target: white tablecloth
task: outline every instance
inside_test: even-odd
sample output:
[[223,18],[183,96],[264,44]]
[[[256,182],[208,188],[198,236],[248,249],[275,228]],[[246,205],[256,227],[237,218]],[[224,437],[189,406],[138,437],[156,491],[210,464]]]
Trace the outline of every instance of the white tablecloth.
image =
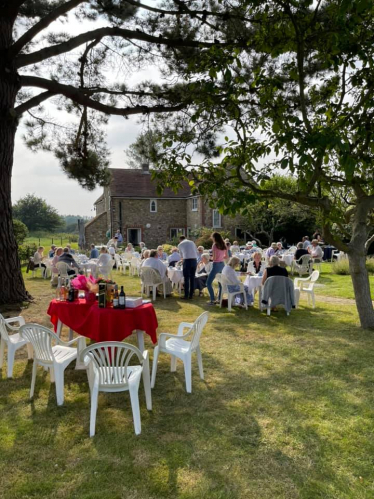
[[79,264],[80,266],[84,271],[86,275],[90,271],[93,276],[96,276],[97,264],[97,259],[93,259]]
[[286,263],[287,266],[291,267],[293,262],[294,256],[289,254],[286,254],[282,256],[282,260]]
[[184,281],[183,274],[183,270],[170,267],[168,269],[168,276],[172,284],[178,285],[179,283]]
[[262,276],[249,276],[249,275],[245,278],[244,285],[248,286],[248,291],[251,292],[255,290],[257,288],[261,288],[262,278]]

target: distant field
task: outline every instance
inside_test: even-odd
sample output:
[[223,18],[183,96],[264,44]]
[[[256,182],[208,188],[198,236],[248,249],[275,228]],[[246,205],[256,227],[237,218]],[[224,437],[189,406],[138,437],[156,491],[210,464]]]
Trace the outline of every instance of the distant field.
[[40,236],[36,235],[32,235],[24,240],[23,244],[28,245],[35,244],[39,246],[43,246],[47,248],[54,244],[58,246],[64,246],[67,244],[71,244],[72,248],[77,249],[78,247],[78,242],[72,242],[77,239],[77,235],[69,234],[45,234]]

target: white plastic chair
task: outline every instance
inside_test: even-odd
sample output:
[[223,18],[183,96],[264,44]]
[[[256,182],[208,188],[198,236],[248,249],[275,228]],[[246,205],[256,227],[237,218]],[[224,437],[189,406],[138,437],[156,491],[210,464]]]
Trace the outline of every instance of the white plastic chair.
[[314,266],[316,268],[317,268],[320,273],[322,271],[321,267],[322,259],[320,258],[313,258],[312,271]]
[[113,258],[107,265],[98,265],[97,268],[97,275],[102,275],[104,278],[109,279],[109,278],[112,279],[112,272],[115,261]]
[[[202,357],[199,343],[202,332],[207,322],[209,316],[208,312],[205,312],[198,317],[194,323],[189,323],[183,322],[179,324],[177,335],[166,333],[160,333],[158,340],[158,344],[154,349],[154,357],[153,362],[151,387],[154,388],[155,384],[157,369],[158,357],[160,352],[166,353],[171,355],[171,372],[176,372],[177,358],[183,361],[185,374],[186,392],[191,394],[192,388],[191,366],[192,362],[192,353],[196,352],[199,370],[200,378],[204,380]],[[187,334],[183,334],[184,329],[188,328]]]
[[141,263],[140,258],[133,256],[130,263],[130,267],[131,275],[134,276],[137,274],[139,277],[140,273]]
[[[57,405],[63,405],[64,399],[64,372],[67,367],[73,360],[77,359],[78,352],[77,348],[69,347],[73,343],[83,339],[83,337],[79,337],[67,342],[62,341],[54,332],[47,328],[37,324],[30,323],[23,325],[20,329],[20,333],[21,337],[30,342],[34,350],[34,361],[32,373],[32,379],[30,393],[30,398],[33,397],[35,385],[38,364],[50,370],[51,382],[55,382],[56,390]],[[52,346],[52,341],[56,341],[56,345]]]
[[42,278],[46,278],[46,269],[39,264],[35,264],[34,269],[32,271],[32,278],[37,277],[37,272],[39,271],[41,272],[41,276]]
[[68,274],[68,271],[74,270],[75,273],[75,269],[64,262],[57,262],[56,267],[58,271],[58,275],[61,277],[71,279],[75,277],[76,277],[76,273],[72,274]]
[[[149,359],[148,352],[144,350],[143,355],[140,350],[134,346],[123,342],[101,342],[89,346],[82,351],[80,357],[88,368],[87,372],[90,390],[91,398],[90,437],[95,435],[96,418],[99,392],[116,392],[129,391],[134,422],[135,434],[141,434],[141,424],[138,393],[141,375],[143,380],[147,409],[152,411],[152,402],[150,382]],[[135,356],[139,359],[139,365],[129,365],[130,360]]]
[[116,268],[118,271],[122,271],[123,268],[122,259],[119,254],[115,254],[114,257],[115,262],[116,266]]
[[161,283],[163,286],[164,298],[166,298],[166,287],[163,282],[159,273],[154,269],[150,267],[146,267],[142,266],[140,271],[141,285],[141,295],[145,294],[148,296],[150,293],[151,288],[152,290],[152,300],[155,301],[156,299],[157,288]]
[[[22,338],[19,333],[20,326],[25,324],[24,317],[15,317],[6,319],[0,314],[0,369],[3,367],[3,363],[5,351],[5,346],[7,346],[7,377],[10,378],[13,376],[13,370],[15,355],[17,350],[25,346],[27,347],[28,354],[28,358],[32,360],[33,354],[32,345],[27,340]],[[18,322],[19,326],[13,326],[10,324]],[[13,332],[13,335],[8,333]]]
[[235,296],[243,294],[244,298],[244,304],[246,311],[248,308],[248,306],[246,294],[243,283],[239,283],[240,289],[241,290],[233,292],[229,292],[227,287],[230,283],[227,279],[225,275],[224,275],[220,273],[216,275],[216,278],[217,282],[221,283],[222,288],[220,302],[220,308],[222,308],[222,302],[224,293],[225,294],[227,294],[228,298],[228,311],[232,311],[232,303]]
[[297,305],[298,306],[298,302],[301,292],[307,293],[308,301],[309,305],[311,299],[313,308],[315,308],[315,304],[314,285],[317,280],[318,280],[320,272],[316,270],[307,278],[294,278],[294,284],[295,290],[297,290],[300,292],[296,295],[298,296]]
[[311,274],[312,270],[312,262],[313,264],[312,257],[309,255],[304,255],[299,259],[300,263],[299,264],[296,260],[292,268],[292,276],[295,271],[298,273],[300,277],[304,274]]

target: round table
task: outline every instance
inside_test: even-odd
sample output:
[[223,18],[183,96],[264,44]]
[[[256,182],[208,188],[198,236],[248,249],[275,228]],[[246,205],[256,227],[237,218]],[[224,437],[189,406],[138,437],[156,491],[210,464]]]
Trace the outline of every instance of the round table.
[[259,275],[253,276],[247,275],[244,281],[244,286],[245,284],[248,288],[248,292],[251,293],[255,291],[256,289],[259,293],[259,308],[261,308],[262,290],[262,276],[257,276]]
[[121,341],[132,334],[134,330],[137,332],[139,349],[144,350],[144,331],[148,334],[155,345],[157,342],[157,330],[158,324],[156,315],[152,303],[147,303],[135,308],[118,309],[114,309],[110,307],[104,308],[99,308],[97,302],[92,303],[88,302],[84,299],[80,299],[72,302],[52,300],[50,304],[47,312],[57,334],[61,333],[61,328],[63,324],[67,326],[78,334],[86,337],[98,342],[107,341]]

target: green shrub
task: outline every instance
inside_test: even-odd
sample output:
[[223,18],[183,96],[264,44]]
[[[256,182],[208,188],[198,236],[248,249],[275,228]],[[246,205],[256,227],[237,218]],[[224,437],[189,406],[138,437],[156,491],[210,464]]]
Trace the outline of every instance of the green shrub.
[[219,230],[205,227],[202,227],[196,231],[197,235],[197,238],[195,242],[197,246],[202,246],[206,249],[210,249],[212,246],[212,241],[211,236],[213,232],[219,232],[221,235],[223,239],[228,238],[230,238],[230,232],[228,231]]
[[[344,258],[339,261],[335,261],[332,265],[332,271],[334,274],[341,275],[350,275],[349,264],[348,258]],[[367,258],[366,263],[366,267],[368,271],[370,274],[374,274],[374,258]]]
[[163,244],[162,246],[165,253],[169,255],[170,253],[171,255],[171,250],[174,246],[175,245],[167,244]]
[[21,264],[23,263],[27,263],[30,257],[32,257],[35,253],[39,247],[35,244],[25,244],[23,245],[19,245],[18,248],[18,254]]
[[14,234],[16,241],[18,245],[22,244],[24,241],[28,236],[29,232],[27,227],[24,223],[19,220],[15,219],[13,219],[13,226]]

